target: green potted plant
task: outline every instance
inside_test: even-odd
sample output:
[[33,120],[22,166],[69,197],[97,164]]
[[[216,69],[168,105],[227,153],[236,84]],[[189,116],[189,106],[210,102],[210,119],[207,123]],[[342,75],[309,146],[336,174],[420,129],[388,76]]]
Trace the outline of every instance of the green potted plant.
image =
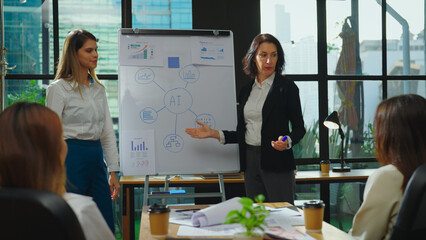
[[[245,232],[237,233],[234,236],[234,240],[248,240],[248,239],[252,240],[263,239],[263,233],[264,229],[263,226],[267,226],[265,219],[269,214],[269,211],[265,209],[263,202],[265,199],[264,195],[260,194],[255,197],[255,201],[259,204],[253,206],[253,200],[247,197],[243,197],[237,201],[243,205],[243,208],[240,210],[231,210],[228,214],[224,223],[226,224],[239,223],[245,228]],[[260,229],[262,233],[260,234],[254,231],[257,229]]]

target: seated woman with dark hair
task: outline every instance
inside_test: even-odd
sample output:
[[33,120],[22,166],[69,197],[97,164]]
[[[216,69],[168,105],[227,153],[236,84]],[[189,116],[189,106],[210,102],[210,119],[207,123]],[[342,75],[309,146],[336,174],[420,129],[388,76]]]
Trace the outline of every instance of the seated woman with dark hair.
[[426,100],[420,96],[411,94],[393,97],[381,102],[377,108],[374,120],[374,135],[377,161],[383,166],[378,169],[369,177],[365,187],[364,196],[364,201],[353,219],[353,227],[349,233],[359,239],[370,239],[375,240],[384,239],[388,239],[397,216],[406,186],[416,168],[426,162]]
[[0,116],[0,186],[12,188],[26,188],[53,192],[63,197],[76,214],[85,235],[86,239],[115,239],[115,238],[105,221],[97,207],[90,197],[65,192],[65,183],[66,179],[64,162],[67,154],[67,146],[62,136],[62,125],[58,116],[55,112],[37,103],[29,103],[22,102],[14,104],[5,110]]

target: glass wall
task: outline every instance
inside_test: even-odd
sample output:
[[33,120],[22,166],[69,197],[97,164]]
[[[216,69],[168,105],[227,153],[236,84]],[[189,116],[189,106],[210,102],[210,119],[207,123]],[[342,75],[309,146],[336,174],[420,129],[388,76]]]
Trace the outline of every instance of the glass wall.
[[60,52],[61,52],[65,38],[70,31],[76,29],[84,29],[94,34],[97,39],[98,37],[98,52],[99,54],[98,65],[96,69],[97,74],[118,74],[118,53],[117,49],[118,43],[118,31],[121,27],[121,2],[113,0],[62,0],[58,1],[59,33],[59,42]]
[[390,80],[392,81],[388,81],[387,89],[388,95],[388,97],[397,96],[397,95],[406,94],[417,94],[426,98],[426,80]]
[[192,29],[192,5],[191,0],[144,0],[142,1],[136,1],[132,2],[132,22],[134,28],[163,29]]
[[5,89],[5,93],[7,101],[6,100],[6,105],[10,105],[16,102],[21,101],[36,102],[45,105],[45,94],[47,85],[43,84],[44,80],[38,80],[14,79],[12,80],[6,80],[5,83],[6,88]]
[[53,73],[53,37],[50,31],[52,19],[51,9],[52,8],[50,0],[40,1],[28,1],[25,3],[20,3],[20,1],[4,0],[4,14],[5,46],[7,50],[6,57],[9,67],[16,66],[15,70],[7,72],[10,74],[46,74]]
[[302,111],[305,123],[306,133],[304,137],[298,144],[294,146],[294,156],[296,159],[307,158],[319,158],[319,122],[318,118],[319,114],[318,93],[318,83],[315,81],[297,81],[296,83],[297,87],[298,85]]
[[[341,125],[345,136],[344,141],[344,158],[374,158],[374,145],[372,127],[376,107],[382,99],[381,81],[365,80],[361,81],[351,80],[339,81],[328,81],[328,86],[329,114],[334,111],[339,112]],[[329,130],[329,157],[332,159],[339,159],[341,146],[342,142],[337,130]]]
[[408,2],[393,0],[387,0],[386,11],[387,24],[386,26],[387,46],[387,73],[390,75],[425,75],[425,45],[424,36],[425,22],[423,22],[425,10],[425,2],[420,0],[412,0]]
[[329,75],[381,75],[382,71],[382,59],[381,51],[382,47],[381,37],[382,39],[381,20],[381,6],[375,1],[334,1],[330,0],[326,2],[327,6],[327,70]]
[[297,1],[291,0],[261,0],[261,32],[273,34],[280,42],[284,50],[285,54],[286,66],[284,72],[287,74],[314,74],[318,73],[317,63],[317,25],[316,4],[316,0],[301,0]]

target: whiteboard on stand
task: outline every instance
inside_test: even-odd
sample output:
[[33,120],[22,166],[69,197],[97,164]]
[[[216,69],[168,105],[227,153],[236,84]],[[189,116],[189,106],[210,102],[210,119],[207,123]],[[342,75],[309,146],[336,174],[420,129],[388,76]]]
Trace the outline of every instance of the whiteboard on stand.
[[119,116],[120,162],[122,175],[157,175],[217,173],[238,172],[240,168],[237,144],[222,145],[215,139],[194,139],[184,132],[186,128],[200,127],[195,120],[208,124],[213,129],[235,130],[237,122],[233,41],[232,32],[212,30],[158,30],[120,29],[119,34]]

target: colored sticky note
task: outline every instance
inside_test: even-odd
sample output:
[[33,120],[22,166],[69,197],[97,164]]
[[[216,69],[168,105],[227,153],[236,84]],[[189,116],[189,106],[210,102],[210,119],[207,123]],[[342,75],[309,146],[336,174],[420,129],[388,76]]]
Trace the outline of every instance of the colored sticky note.
[[168,68],[179,68],[179,57],[168,57]]

